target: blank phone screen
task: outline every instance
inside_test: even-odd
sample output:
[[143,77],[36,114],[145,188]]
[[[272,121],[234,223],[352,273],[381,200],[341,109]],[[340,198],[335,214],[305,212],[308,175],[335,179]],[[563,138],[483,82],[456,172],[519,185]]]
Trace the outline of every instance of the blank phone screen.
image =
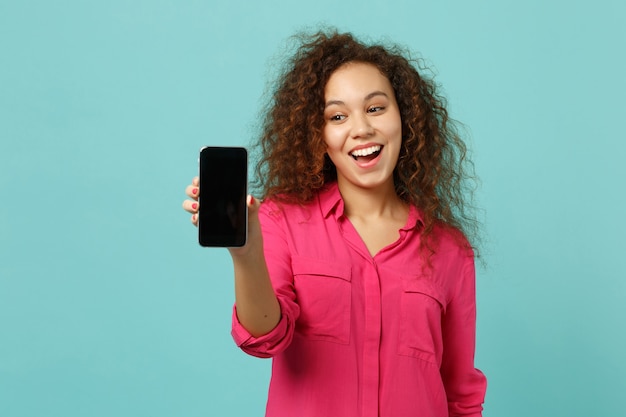
[[245,148],[237,147],[204,147],[200,153],[200,182],[199,209],[199,220],[198,224],[200,245],[212,247],[236,247],[245,245],[247,234],[247,209],[246,205],[247,189],[247,152]]

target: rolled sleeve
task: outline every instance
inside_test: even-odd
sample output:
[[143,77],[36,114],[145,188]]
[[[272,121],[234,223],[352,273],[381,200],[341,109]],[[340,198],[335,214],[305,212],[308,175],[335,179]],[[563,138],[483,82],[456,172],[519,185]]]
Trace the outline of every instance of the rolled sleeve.
[[236,306],[234,306],[232,316],[232,327],[231,334],[237,346],[250,355],[262,358],[269,358],[281,352],[290,344],[293,333],[289,328],[294,326],[290,322],[288,315],[282,315],[280,320],[273,330],[264,335],[257,337],[251,335],[238,320],[236,310]]
[[232,327],[231,334],[236,344],[245,352],[253,356],[264,358],[272,357],[284,351],[291,343],[295,330],[295,323],[299,315],[299,308],[295,300],[295,294],[293,286],[293,274],[291,270],[291,258],[284,234],[284,226],[280,209],[270,202],[263,202],[259,214],[263,235],[265,257],[272,284],[280,307],[281,315],[280,321],[269,333],[256,337],[252,336],[238,320],[235,304],[232,314]]
[[474,367],[476,320],[475,284],[475,272],[473,259],[468,259],[464,266],[462,275],[453,298],[449,303],[443,323],[444,352],[441,370],[448,400],[449,417],[481,417],[487,384],[486,379],[482,372]]

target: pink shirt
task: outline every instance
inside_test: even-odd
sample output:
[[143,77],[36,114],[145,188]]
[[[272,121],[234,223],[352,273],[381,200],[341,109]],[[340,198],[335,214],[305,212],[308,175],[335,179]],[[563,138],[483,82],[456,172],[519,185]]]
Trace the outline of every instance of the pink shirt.
[[487,379],[474,366],[475,332],[475,279],[473,253],[461,247],[449,233],[436,229],[440,242],[432,261],[433,268],[423,273],[423,258],[418,256],[421,220],[418,210],[411,206],[407,225],[400,230],[399,239],[372,257],[357,232],[344,214],[344,204],[336,184],[332,184],[311,203],[305,206],[264,202],[260,212],[266,260],[282,313],[281,321],[269,334],[254,338],[239,323],[234,309],[232,335],[238,346],[250,355],[273,358],[266,417],[416,417],[481,416]]

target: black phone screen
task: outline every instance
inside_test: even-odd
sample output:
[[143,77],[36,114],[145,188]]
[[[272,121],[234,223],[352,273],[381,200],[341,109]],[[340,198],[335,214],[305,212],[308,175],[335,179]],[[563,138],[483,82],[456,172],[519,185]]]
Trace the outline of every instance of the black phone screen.
[[235,247],[242,246],[246,243],[247,233],[247,208],[246,204],[247,192],[247,152],[245,148],[239,147],[205,147],[200,151],[199,166],[200,173],[199,218],[198,225],[200,246],[213,247]]

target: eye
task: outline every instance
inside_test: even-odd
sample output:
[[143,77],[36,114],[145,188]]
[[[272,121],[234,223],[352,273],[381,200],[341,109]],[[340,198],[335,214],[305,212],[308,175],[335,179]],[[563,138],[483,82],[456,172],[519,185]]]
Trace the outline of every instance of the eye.
[[345,115],[341,114],[333,114],[335,115],[331,115],[329,118],[330,121],[341,121],[345,119],[346,117]]
[[371,106],[373,107],[369,107],[367,111],[369,113],[375,113],[380,112],[386,109],[382,106]]

